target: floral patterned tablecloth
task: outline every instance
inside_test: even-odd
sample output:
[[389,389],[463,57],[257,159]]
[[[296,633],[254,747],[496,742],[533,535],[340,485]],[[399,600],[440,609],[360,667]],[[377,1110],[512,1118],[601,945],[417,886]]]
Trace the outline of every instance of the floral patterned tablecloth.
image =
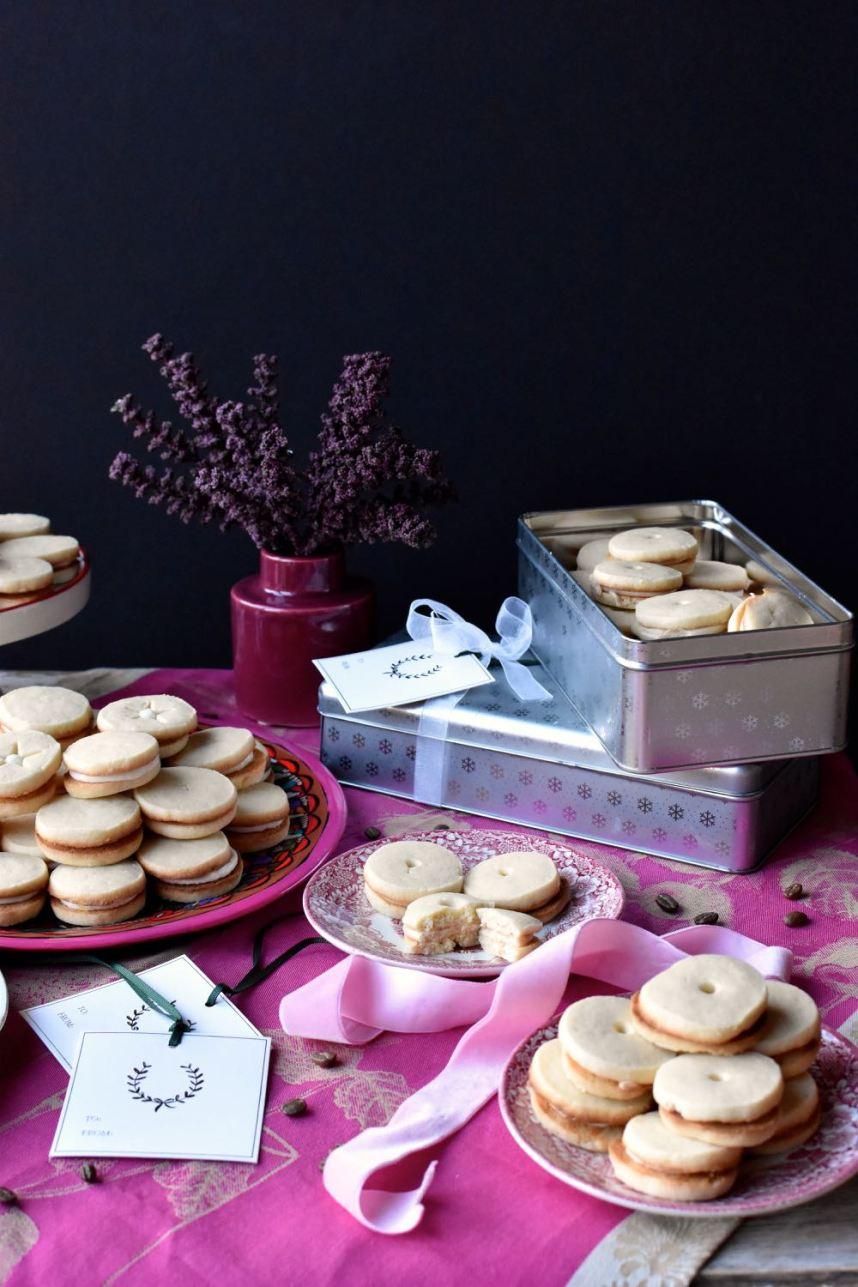
[[[604,1283],[686,1282],[733,1226],[732,1222],[663,1220],[625,1212],[559,1186],[517,1151],[492,1102],[440,1152],[441,1162],[422,1226],[409,1236],[392,1240],[368,1233],[335,1205],[322,1188],[320,1170],[328,1151],[365,1127],[385,1122],[403,1099],[442,1068],[460,1033],[383,1036],[364,1049],[340,1048],[335,1068],[321,1069],[310,1058],[312,1043],[286,1037],[276,1022],[280,996],[341,958],[333,948],[318,945],[301,954],[240,1003],[274,1044],[260,1163],[254,1166],[197,1162],[99,1161],[100,1183],[85,1185],[77,1162],[47,1158],[66,1084],[66,1074],[14,1011],[104,980],[106,971],[83,963],[41,969],[6,956],[2,963],[14,1010],[0,1037],[0,1183],[16,1192],[19,1204],[0,1208],[0,1283],[152,1283],[183,1279],[186,1283],[363,1282],[398,1279],[416,1287],[438,1283],[529,1284],[537,1270],[540,1283],[592,1287]],[[815,995],[827,1023],[850,1033],[856,1011],[858,806],[854,771],[841,755],[824,762],[822,804],[760,873],[741,876],[712,872],[587,842],[572,842],[613,869],[626,887],[628,919],[656,931],[679,926],[701,911],[716,911],[724,923],[767,943],[783,943],[796,953],[796,978]],[[273,954],[308,932],[296,894],[281,905],[220,931],[170,944],[132,962],[135,969],[187,950],[212,978],[234,981],[246,970],[253,931],[277,914],[294,913],[273,930],[265,952]],[[438,825],[497,828],[500,824],[358,791],[348,791],[349,820],[341,848],[358,844],[371,823],[387,835]],[[231,704],[228,672],[162,672],[121,676],[139,691],[194,690],[201,705],[228,714]],[[784,889],[798,879],[807,890],[808,927],[786,928]],[[78,679],[78,687],[108,691],[118,679],[102,672]],[[657,892],[671,892],[683,908],[680,917],[668,917],[655,902]],[[284,1117],[281,1104],[299,1094],[310,1106],[305,1117]],[[300,730],[291,740],[314,751],[318,730]]]

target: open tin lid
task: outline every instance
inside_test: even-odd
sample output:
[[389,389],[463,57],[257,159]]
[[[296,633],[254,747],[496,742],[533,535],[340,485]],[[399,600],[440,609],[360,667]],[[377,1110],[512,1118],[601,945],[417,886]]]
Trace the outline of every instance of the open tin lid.
[[[762,792],[784,766],[784,760],[670,771],[648,777],[628,772],[617,765],[547,671],[530,654],[524,660],[552,696],[551,701],[522,704],[510,689],[499,667],[491,666],[497,682],[469,690],[449,714],[447,740],[462,746],[500,750],[515,755],[608,773],[637,781],[648,781],[727,798],[746,798]],[[421,706],[401,706],[350,714],[345,712],[332,685],[325,681],[319,689],[319,714],[374,729],[416,734],[420,718]]]

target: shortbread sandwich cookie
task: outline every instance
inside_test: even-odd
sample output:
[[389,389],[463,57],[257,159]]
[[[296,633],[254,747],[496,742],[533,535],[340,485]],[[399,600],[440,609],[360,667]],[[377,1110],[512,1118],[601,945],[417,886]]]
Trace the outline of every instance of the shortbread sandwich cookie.
[[227,832],[230,843],[239,853],[250,853],[259,852],[280,843],[287,837],[290,827],[290,808],[288,796],[283,789],[270,782],[263,781],[238,792],[236,812]]
[[58,742],[49,735],[34,730],[24,730],[20,732],[0,732],[0,820],[32,813],[53,798],[57,788],[56,775],[61,763],[62,753]]
[[532,1060],[528,1076],[528,1087],[533,1114],[543,1127],[564,1140],[594,1152],[607,1152],[611,1142],[621,1137],[623,1127],[633,1116],[649,1110],[652,1102],[648,1089],[633,1100],[622,1102],[582,1092],[569,1078],[564,1068],[560,1043],[555,1039],[543,1043],[537,1050]]
[[82,926],[95,926],[115,923],[133,918],[144,908],[146,896],[146,878],[140,864],[132,859],[106,866],[86,867],[56,866],[50,874],[48,886],[52,910],[57,918],[67,924]]
[[477,912],[479,923],[479,944],[481,949],[493,956],[511,963],[532,952],[539,944],[534,937],[543,927],[542,920],[526,913],[497,907],[478,907]]
[[407,906],[414,901],[429,894],[462,892],[463,882],[461,863],[452,851],[428,841],[406,840],[387,843],[372,852],[366,860],[363,871],[366,897],[375,910],[394,919],[401,919]]
[[46,733],[57,739],[63,751],[72,740],[89,734],[93,721],[93,714],[89,701],[83,695],[64,687],[35,685],[14,689],[0,696],[0,727],[12,732],[30,729]]
[[175,839],[190,840],[210,835],[229,826],[234,817],[237,805],[237,790],[229,779],[217,772],[203,768],[181,766],[164,768],[153,781],[133,792],[148,829],[157,834]]
[[0,596],[20,595],[41,590],[50,586],[53,581],[53,570],[50,564],[42,559],[27,557],[6,557],[0,544]]
[[643,600],[676,591],[682,586],[682,575],[677,569],[653,563],[628,561],[611,558],[598,564],[592,571],[591,576],[593,596],[601,603],[611,607],[632,610]]
[[821,1117],[821,1109],[819,1092],[816,1082],[810,1073],[806,1072],[785,1082],[783,1097],[779,1105],[776,1129],[766,1142],[755,1147],[754,1152],[763,1155],[786,1152],[806,1142],[817,1131]]
[[562,891],[560,876],[554,863],[547,855],[535,850],[524,850],[494,855],[471,868],[465,876],[464,891],[481,905],[525,912],[541,919],[540,910],[549,905],[553,907]]
[[750,587],[750,577],[743,566],[714,560],[702,560],[698,559],[689,573],[684,576],[684,587],[726,592],[744,592]]
[[238,790],[263,780],[268,764],[268,756],[264,748],[248,730],[236,727],[218,726],[199,730],[191,735],[185,748],[170,761],[170,765],[179,767],[186,766],[207,768],[228,776]]
[[137,852],[143,839],[142,821],[139,808],[131,796],[121,795],[91,799],[62,795],[39,810],[35,825],[36,839],[45,858],[55,863],[77,867],[95,867],[111,865],[129,858]]
[[47,534],[50,530],[50,520],[45,516],[27,513],[2,513],[0,517],[0,542],[5,543],[12,539]]
[[243,862],[223,833],[219,831],[205,837],[189,840],[178,840],[156,835],[147,837],[138,854],[138,861],[152,881],[155,892],[161,897],[171,902],[190,903],[220,896],[233,890],[240,882],[243,872]]
[[622,1139],[612,1143],[609,1150],[612,1167],[617,1177],[630,1188],[649,1195],[676,1201],[704,1201],[721,1196],[731,1188],[737,1176],[742,1149],[724,1147],[678,1136],[665,1127],[657,1111],[636,1116],[624,1128]]
[[631,1016],[640,1035],[669,1050],[693,1053],[739,1053],[757,1043],[767,1002],[766,983],[761,974],[745,962],[719,954],[702,954],[684,958],[647,981],[631,999]]
[[651,1087],[658,1069],[674,1056],[641,1037],[633,1026],[629,998],[614,996],[592,996],[575,1002],[564,1011],[558,1027],[558,1037],[563,1051],[565,1072],[580,1090],[617,1100],[628,1100],[638,1098],[644,1089]]
[[767,1141],[778,1129],[778,1110],[784,1091],[784,1082],[778,1063],[766,1056],[751,1051],[733,1056],[682,1054],[664,1064],[657,1072],[652,1091],[666,1128],[681,1136],[730,1147],[754,1147]]
[[14,538],[3,542],[3,555],[9,558],[18,557],[38,558],[46,561],[55,569],[63,568],[75,562],[79,553],[79,544],[75,537],[63,535],[40,534],[26,537]]
[[7,853],[22,854],[43,857],[42,851],[35,836],[35,813],[29,813],[2,820],[0,824],[0,851]]
[[782,589],[766,588],[761,593],[748,596],[736,605],[729,620],[727,629],[730,633],[747,631],[813,625],[813,618],[797,598]]
[[159,744],[159,753],[162,759],[180,752],[186,746],[189,736],[197,727],[197,715],[194,707],[182,699],[171,695],[160,694],[124,698],[111,702],[98,711],[96,721],[99,731],[144,732],[154,737]]
[[637,637],[647,640],[719,634],[725,633],[733,608],[733,601],[725,592],[703,589],[684,589],[639,602],[635,609],[635,621],[632,628]]
[[751,559],[744,566],[751,583],[755,586],[763,587],[767,586],[776,587],[781,587],[782,583],[775,573],[756,560]]
[[463,893],[450,892],[429,894],[414,900],[405,908],[402,918],[404,950],[412,954],[435,955],[451,952],[457,948],[473,948],[478,945],[480,925],[475,902]]
[[578,550],[576,562],[578,571],[591,572],[598,564],[610,558],[609,549],[610,538],[590,540]]
[[69,795],[89,799],[109,796],[136,789],[152,781],[161,772],[157,740],[147,733],[129,732],[98,732],[73,742],[64,752],[64,761],[67,772],[64,779],[64,786]]
[[49,873],[44,859],[31,854],[0,852],[0,927],[9,927],[26,922],[39,914],[44,907]]
[[684,575],[690,572],[696,559],[698,551],[698,542],[691,534],[681,529],[660,527],[638,527],[617,534],[611,538],[609,545],[609,558],[617,560],[626,560],[634,563],[647,562],[674,568]]
[[810,1068],[819,1050],[821,1029],[819,1010],[810,996],[802,988],[777,980],[769,980],[767,984],[768,1004],[764,1023],[753,1049],[778,1061],[785,1079],[797,1077]]

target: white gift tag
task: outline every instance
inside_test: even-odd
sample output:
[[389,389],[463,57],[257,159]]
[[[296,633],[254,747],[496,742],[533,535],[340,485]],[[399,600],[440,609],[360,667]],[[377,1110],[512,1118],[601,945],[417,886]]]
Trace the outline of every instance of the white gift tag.
[[468,653],[457,656],[434,652],[411,640],[405,642],[357,653],[313,661],[322,674],[333,686],[346,712],[350,713],[416,703],[494,682],[494,678],[475,655]]
[[262,1036],[186,1035],[178,1046],[170,1047],[165,1034],[83,1032],[50,1154],[51,1157],[132,1157],[257,1162],[264,1109],[270,1041]]
[[[21,1015],[67,1071],[71,1072],[79,1037],[86,1031],[168,1034],[172,1020],[150,1009],[121,978],[110,982],[77,994],[22,1010]],[[211,1035],[259,1036],[258,1029],[222,994],[213,1006],[206,1007],[205,1002],[215,985],[185,954],[141,972],[139,976],[175,1005],[196,1034]]]

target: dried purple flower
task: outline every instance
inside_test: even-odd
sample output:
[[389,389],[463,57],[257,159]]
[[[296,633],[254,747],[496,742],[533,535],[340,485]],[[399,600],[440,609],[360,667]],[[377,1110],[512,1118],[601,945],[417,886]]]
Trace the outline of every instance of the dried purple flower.
[[333,543],[399,541],[418,548],[432,543],[436,531],[423,512],[427,506],[444,504],[454,498],[454,488],[443,472],[439,453],[412,445],[397,428],[385,422],[384,402],[389,386],[390,358],[378,351],[347,356],[322,421],[317,450],[310,453],[307,471],[299,471],[280,423],[276,357],[262,354],[253,358],[253,379],[244,402],[221,401],[211,394],[192,353],[173,356],[173,345],[156,333],[142,347],[158,366],[190,434],[140,408],[129,393],[111,407],[151,453],[186,467],[184,474],[142,465],[126,452],[117,454],[108,475],[151,504],[161,505],[187,523],[194,517],[203,522],[217,521],[221,529],[241,526],[258,546],[280,554],[310,554]]

